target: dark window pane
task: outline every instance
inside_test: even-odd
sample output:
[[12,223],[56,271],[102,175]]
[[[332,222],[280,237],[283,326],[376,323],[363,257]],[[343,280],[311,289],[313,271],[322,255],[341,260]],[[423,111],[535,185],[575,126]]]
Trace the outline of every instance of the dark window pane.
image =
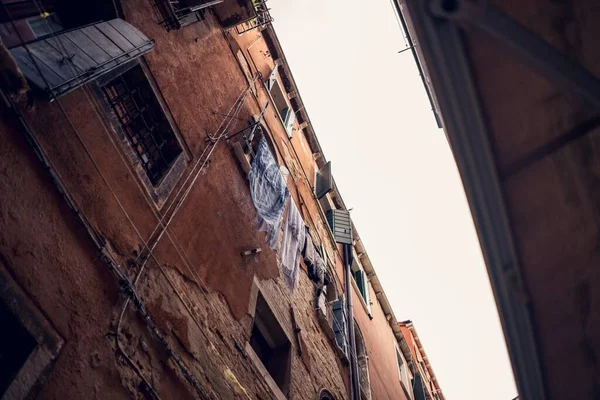
[[0,340],[0,398],[8,388],[37,344],[29,332],[23,327],[19,321],[6,307],[4,303],[0,302],[0,324],[2,327],[2,340]]

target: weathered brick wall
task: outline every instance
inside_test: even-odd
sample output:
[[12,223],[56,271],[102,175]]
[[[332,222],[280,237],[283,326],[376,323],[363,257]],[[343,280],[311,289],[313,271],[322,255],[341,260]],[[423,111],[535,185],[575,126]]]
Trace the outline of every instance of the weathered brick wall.
[[[244,349],[250,337],[252,325],[250,311],[255,277],[292,343],[292,372],[290,398],[314,399],[321,388],[326,388],[339,399],[347,398],[348,368],[319,324],[315,308],[315,287],[302,268],[293,294],[280,277],[275,253],[265,244],[264,234],[256,231],[256,213],[245,176],[228,144],[219,142],[188,197],[145,266],[135,289],[149,317],[210,399],[275,397]],[[235,55],[238,49],[244,53],[253,72],[260,71],[265,78],[273,68],[273,60],[258,30],[242,36],[227,35],[210,12],[204,21],[171,33],[158,24],[150,0],[124,0],[125,18],[155,42],[155,48],[144,59],[182,135],[188,155],[183,173],[169,198],[158,204],[151,199],[112,129],[93,83],[62,97],[59,104],[39,101],[34,110],[21,110],[29,126],[85,216],[105,240],[122,273],[133,279],[142,267],[135,260],[155,240],[159,219],[167,215],[174,198],[207,146],[206,135],[217,130],[225,115],[248,83]],[[0,186],[5,196],[0,196],[0,267],[8,270],[53,324],[66,343],[39,395],[42,399],[59,397],[144,398],[154,389],[164,398],[195,398],[195,389],[143,319],[143,314],[130,307],[120,314],[125,300],[117,282],[67,208],[18,130],[1,119]],[[342,292],[343,263],[312,191],[315,164],[304,134],[297,129],[290,141],[273,107],[268,108],[263,121],[272,136],[278,161],[289,169],[288,187],[308,226],[324,244],[338,292]],[[366,341],[373,399],[403,399],[395,358],[393,334],[372,290],[373,320],[365,314],[352,287],[356,320]],[[253,94],[248,95],[229,132],[241,129],[252,115],[257,115],[269,97],[259,82]],[[291,319],[292,307],[300,330],[301,356]],[[263,252],[243,258],[239,253],[259,247]],[[140,374],[151,388],[141,385]]]
[[[248,306],[254,275],[260,279],[286,330],[292,331],[288,308],[294,307],[308,357],[300,358],[293,342],[291,398],[313,399],[323,386],[340,398],[347,396],[343,376],[347,373],[318,324],[314,308],[314,285],[302,271],[293,296],[280,277],[274,253],[267,248],[263,235],[255,230],[256,213],[249,195],[247,181],[226,144],[220,143],[168,231],[175,244],[165,235],[154,252],[158,264],[151,259],[136,288],[150,315],[210,398],[273,398],[272,393],[242,350],[250,335],[251,322]],[[158,341],[149,332],[140,315],[130,308],[119,325],[119,314],[124,298],[116,281],[96,253],[18,131],[1,120],[1,183],[4,194],[0,199],[0,252],[5,266],[48,318],[67,343],[40,392],[40,398],[126,398],[143,398],[148,389],[140,386],[140,379],[117,350],[115,330],[119,326],[119,343],[144,377],[163,398],[194,398],[194,390]],[[119,149],[111,140],[112,132],[98,105],[95,93],[89,85],[59,99],[69,118],[69,122],[56,103],[39,102],[34,110],[23,113],[28,123],[88,219],[106,239],[124,273],[132,278],[139,267],[132,262],[141,251],[165,209],[157,210]],[[247,83],[216,20],[209,13],[206,21],[169,34],[155,22],[150,2],[143,0],[124,1],[125,17],[155,42],[157,47],[145,58],[191,153],[184,179],[206,145],[205,134],[214,132],[228,110]],[[248,101],[239,117],[243,119],[259,112],[257,105]],[[240,257],[240,251],[261,247],[263,252],[247,258]],[[82,144],[88,149],[102,176],[88,157]],[[232,131],[244,124],[240,121]]]

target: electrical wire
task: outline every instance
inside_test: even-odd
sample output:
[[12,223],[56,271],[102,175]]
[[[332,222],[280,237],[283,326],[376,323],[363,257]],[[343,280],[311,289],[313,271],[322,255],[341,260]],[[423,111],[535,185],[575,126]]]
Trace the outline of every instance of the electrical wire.
[[[162,234],[166,232],[176,250],[182,259],[186,267],[199,285],[201,281],[194,271],[190,266],[191,262],[188,257],[180,243],[173,239],[168,231],[166,230],[167,226],[162,225],[163,219],[162,217],[159,221],[159,225],[163,226],[163,230],[160,235],[158,240],[154,243],[152,249],[149,249],[149,254],[157,264],[161,270],[162,273],[169,282],[172,288],[175,293],[180,299],[183,304],[198,327],[204,335],[209,342],[210,340],[206,335],[201,326],[195,318],[189,307],[181,297],[180,293],[178,292],[173,283],[168,276],[162,267],[162,265],[156,260],[152,251],[156,246]],[[148,247],[132,220],[128,216],[126,211],[119,201],[114,192],[110,186],[95,162],[92,157],[90,152],[88,150],[88,155],[92,161],[95,165],[97,170],[101,174],[109,189],[119,204],[122,210],[127,216],[129,221],[134,228],[147,249]],[[88,101],[92,106],[96,115],[102,123],[105,131],[109,137],[114,146],[116,146],[114,140],[108,131],[103,118],[99,114],[90,97],[89,93],[85,92]],[[247,90],[241,93],[236,100],[236,102],[232,108],[232,110],[237,102],[237,107],[234,112],[236,116],[241,109],[241,107],[247,94],[250,89],[248,86]],[[179,193],[186,183],[190,176],[192,176],[194,169],[202,159],[205,153],[211,146],[207,146],[201,154],[185,182],[180,188]],[[65,58],[69,59],[66,49],[63,44],[61,40],[57,38],[54,32],[50,29],[58,45],[62,47],[64,54]],[[226,136],[227,131],[228,133],[228,128],[232,121],[235,116],[229,116],[230,118],[227,123],[227,124],[221,133],[220,137]],[[195,182],[196,179],[212,153],[213,149],[212,147],[206,159],[200,167],[196,174],[195,178],[193,182]],[[155,216],[159,218],[158,214],[153,209],[152,205],[146,197],[144,197],[149,205]],[[131,169],[130,165],[125,161],[121,152],[117,151],[128,168]],[[228,121],[225,118],[218,127],[217,132],[221,129],[224,121]],[[74,130],[85,149],[85,145],[79,136],[76,129]],[[38,8],[38,11],[43,12],[36,0],[36,4]],[[141,274],[138,275],[133,283],[137,283]],[[136,183],[143,192],[143,189],[140,185],[136,179]],[[141,252],[136,259],[136,262],[138,262],[139,258],[142,254]],[[172,215],[169,221],[170,222],[175,215]],[[150,236],[151,238],[156,230],[156,228]],[[69,119],[68,115],[64,112],[66,118]],[[178,206],[180,207],[185,197]],[[168,213],[168,208],[165,215],[165,217]],[[73,69],[73,65],[69,66]],[[141,269],[143,271],[144,264]],[[174,213],[179,209],[178,207]],[[231,114],[231,108],[230,111]]]
[[[162,266],[154,256],[153,251],[160,240],[163,233],[167,231],[168,226],[172,221],[175,215],[180,208],[190,192],[200,173],[206,164],[216,147],[216,145],[221,138],[226,137],[230,125],[235,117],[233,115],[227,122],[227,123],[218,137],[212,137],[218,140],[212,146],[208,146],[205,150],[210,147],[209,153],[196,173],[192,182],[170,217],[166,225],[162,224],[162,218],[158,224],[163,226],[163,230],[157,239],[153,244],[152,248],[148,249],[151,256],[161,270],[162,273],[169,283],[175,293],[178,297],[200,330],[209,342],[211,341],[206,335],[199,323],[196,319],[193,312],[191,311],[189,307],[175,288],[174,284],[167,275]],[[149,247],[137,229],[135,225],[116,196],[110,185],[93,159],[91,154],[81,139],[78,134],[78,139],[87,151],[88,155],[94,164],[98,172],[102,177],[105,183],[119,204],[122,210],[127,217],[129,222],[134,228],[147,249]],[[117,327],[117,333],[116,337],[118,342],[120,329],[123,319],[124,313],[131,298],[127,298],[119,317],[119,321]],[[237,115],[241,109],[245,98],[249,91],[248,87],[238,98],[238,104],[234,111],[234,115]],[[148,258],[147,258],[140,269],[133,283],[136,284],[141,276]],[[184,262],[192,274],[194,274],[192,270],[182,257]],[[95,113],[103,123],[103,119],[98,114],[94,106]],[[202,159],[202,155],[197,161],[196,166]],[[63,108],[63,112],[68,119],[68,117]],[[77,135],[77,130],[73,127],[73,128]],[[121,348],[123,354],[125,350]],[[88,101],[91,103],[88,95]],[[197,281],[201,281],[196,277]],[[221,122],[220,128],[223,124]],[[192,174],[191,172],[188,179]],[[198,387],[196,385],[197,390],[198,392]],[[183,187],[185,187],[185,181]],[[198,393],[202,396],[202,393]],[[70,121],[71,125],[72,121]]]
[[[147,244],[144,240],[136,226],[133,222],[116,195],[110,184],[104,176],[92,156],[85,144],[79,135],[73,123],[68,116],[61,102],[57,100],[57,103],[61,109],[62,112],[65,116],[71,127],[76,134],[81,144],[84,148],[87,154],[105,183],[113,195],[119,206],[138,235],[144,244],[145,247],[148,248]],[[204,397],[202,390],[198,385],[196,380],[182,363],[180,359],[176,356],[176,362],[180,367],[188,380],[192,381],[198,393],[203,397]],[[196,320],[195,319],[193,314],[185,302],[180,296],[178,292],[175,289],[173,283],[169,280],[172,287],[190,314],[192,319]],[[63,47],[64,54],[67,60],[68,58],[64,45],[56,36],[52,30],[51,30],[56,41]],[[215,146],[212,146],[211,150],[209,153],[209,155],[200,168],[198,174],[202,169],[206,163],[206,162],[214,150]],[[162,266],[158,262],[154,256],[154,255],[150,249],[149,254],[157,264],[162,270]],[[150,384],[147,382],[143,376],[141,376],[146,383],[149,388],[154,391],[154,394],[157,398],[157,395]],[[139,273],[136,277],[134,283],[137,283],[143,269],[140,269]],[[126,308],[125,306],[120,316],[119,325],[122,320],[123,312]],[[127,357],[128,357],[122,348],[120,348],[121,352]],[[39,6],[36,0],[36,5],[38,6],[38,10],[42,12]],[[30,52],[30,56],[35,64],[35,58],[34,60]],[[167,279],[169,279],[164,271],[163,269],[163,273]],[[40,71],[40,75],[45,79],[45,78]],[[21,39],[25,47],[26,46],[24,42],[21,37]],[[127,299],[127,304],[131,298],[131,297]],[[197,174],[196,176],[193,182],[197,179]],[[51,87],[46,83],[49,89]],[[73,75],[77,77],[77,73]],[[56,99],[56,95],[52,97]],[[223,132],[227,132],[226,128]],[[117,333],[117,340],[118,338],[118,331]],[[129,360],[132,365],[134,364]],[[179,209],[177,207],[176,211]],[[197,321],[195,322],[199,325]],[[70,67],[73,69],[73,66]],[[96,111],[95,106],[94,109]],[[102,122],[103,120],[100,118]],[[189,193],[189,191],[185,194]],[[169,222],[172,220],[171,218]],[[13,23],[14,26],[14,20]]]
[[[117,203],[133,228],[142,241],[144,246],[150,254],[145,258],[144,263],[140,268],[133,282],[133,285],[137,284],[144,270],[144,267],[149,258],[152,258],[161,269],[162,271],[162,267],[154,255],[153,251],[160,241],[175,216],[181,207],[194,186],[200,174],[216,147],[219,140],[225,136],[233,119],[231,117],[219,135],[219,132],[221,125],[214,136],[207,134],[208,137],[216,142],[211,146],[207,146],[192,169],[185,182],[181,186],[173,201],[169,206],[166,213],[159,219],[159,223],[150,236],[150,239],[159,227],[163,228],[156,240],[154,242],[151,249],[149,248],[147,242],[146,242],[122,204],[106,178],[95,161],[89,150],[79,135],[77,130],[66,112],[62,104],[55,95],[52,90],[50,85],[46,82],[46,84],[62,112],[70,125],[94,166],[111,192]],[[209,153],[196,172],[190,184],[181,198],[177,201],[177,196],[185,186],[199,163],[202,159],[204,154],[209,147],[210,149]],[[191,373],[178,357],[173,357],[188,380],[193,382],[195,379]],[[139,375],[153,393],[154,396],[158,398],[158,395],[152,387],[143,376],[132,360],[127,355],[122,348],[121,350],[125,357],[129,359],[130,364],[136,368]],[[140,301],[132,294],[126,299],[127,303],[123,308],[119,320],[119,327],[128,303],[132,298],[137,307],[140,308]],[[55,33],[51,30],[56,41],[62,46],[66,59],[68,59],[68,55],[63,43],[60,39],[56,37]],[[186,304],[175,289],[173,283],[170,281],[172,287],[194,320],[193,314]],[[147,324],[152,328],[158,332],[156,327],[147,314],[144,313]],[[174,211],[168,219],[166,225],[162,222],[174,204],[176,204]],[[27,48],[21,37],[22,42],[28,51],[30,56],[38,69],[41,77],[45,79],[44,75],[40,71],[35,60]],[[185,257],[180,252],[180,256],[188,268],[187,261],[189,261],[189,257]],[[162,339],[162,341],[169,351],[169,346],[163,336],[157,336]],[[234,113],[237,115],[243,103],[243,98]],[[102,118],[98,114],[96,107],[92,107],[102,122],[105,129],[104,122]],[[88,93],[84,91],[88,100],[93,105]],[[179,252],[174,240],[170,238],[177,251]],[[68,62],[69,66],[72,68],[76,68],[76,64],[75,66]],[[167,275],[163,272],[163,273],[167,279],[169,279]],[[39,4],[35,1],[37,5],[39,9]],[[167,231],[167,236],[171,236],[170,235]],[[75,74],[78,80],[78,74]],[[202,396],[202,392],[198,393],[203,397]],[[117,331],[117,339],[118,337],[118,329]],[[245,94],[247,95],[248,88]],[[181,248],[184,248],[178,243]],[[198,388],[200,386],[194,385]],[[193,273],[191,269],[189,271]],[[13,22],[11,17],[11,22]],[[243,97],[245,100],[245,95]],[[119,152],[121,156],[123,155]],[[140,254],[138,258],[142,255]]]
[[[138,236],[148,250],[148,245],[122,205],[106,179],[100,170],[96,162],[78,134],[76,129],[73,129],[92,162],[110,190]],[[160,263],[157,261],[152,252],[149,253],[160,269],[162,274],[168,281],[173,291],[182,303],[201,332],[210,343],[210,340],[195,317],[190,308],[183,299],[173,283],[170,279]],[[190,267],[183,254],[185,251],[181,245],[171,236],[169,232],[166,232],[168,236],[189,272],[190,272],[196,281],[201,282]],[[88,100],[102,124],[112,143],[117,146],[107,129],[103,119],[99,114],[94,105],[87,91],[86,96]],[[118,333],[120,329],[123,314],[129,302],[127,299],[120,316],[117,328],[117,345],[124,354],[125,352],[120,345]],[[153,206],[146,197],[144,197],[149,205],[151,210],[158,219],[159,217],[155,210],[154,212]],[[55,37],[55,38],[62,46],[65,53],[67,52],[61,40]],[[138,181],[134,180],[142,192],[143,190]],[[123,161],[125,161],[121,152],[117,150]],[[134,282],[137,283],[141,274],[139,274]],[[128,163],[125,162],[128,168],[131,168]],[[70,118],[63,112],[68,120]],[[181,250],[177,247],[178,243]]]
[[[189,258],[185,252],[185,250],[181,244],[172,237],[168,231],[166,231],[167,235],[171,241],[186,267],[199,285],[201,281],[190,266],[191,262]],[[111,141],[111,142],[116,148],[116,144],[111,134],[109,133],[104,120],[99,114],[93,102],[91,97],[87,91],[83,87],[88,101],[91,105],[98,118],[101,122],[104,128],[105,132]],[[67,51],[62,40],[58,39],[52,29],[48,27],[53,34],[54,38],[57,43],[63,50],[63,55],[66,59],[70,59],[67,54]],[[159,216],[154,209],[153,206],[145,195],[144,197],[154,215],[160,220]],[[126,166],[131,172],[133,170],[129,164],[124,158],[121,152],[116,149]],[[148,248],[147,244],[144,241],[136,227],[133,223],[129,217],[129,221],[137,232],[139,237],[143,241],[146,248]],[[200,162],[208,147],[207,146],[199,157],[198,162]],[[169,279],[168,277],[162,268],[161,264],[155,260],[160,268],[167,279]],[[179,298],[181,296],[170,281],[173,290]],[[139,189],[144,193],[144,190],[141,186],[139,182],[135,179],[136,185],[137,183]],[[118,202],[116,195],[109,186],[110,191]],[[37,2],[36,3],[39,12],[43,12],[43,11]],[[86,146],[81,139],[78,134],[78,138],[84,147]],[[184,305],[189,311],[189,308],[182,299],[180,299]],[[95,163],[91,155],[88,150],[88,154],[94,163]],[[143,254],[141,253],[136,259],[136,264],[139,259],[139,257]],[[202,329],[199,323],[195,321],[199,328]],[[102,174],[97,165],[96,166],[99,173]],[[121,206],[124,213],[127,214],[123,207]],[[68,65],[73,69],[74,65]],[[193,314],[191,314],[192,318],[195,319]],[[154,257],[151,251],[150,252],[153,258]],[[76,129],[75,131],[76,135],[77,133]],[[137,278],[135,282],[137,284]],[[68,118],[66,114],[64,115]],[[106,180],[103,175],[104,180]],[[162,221],[159,222],[162,224]]]

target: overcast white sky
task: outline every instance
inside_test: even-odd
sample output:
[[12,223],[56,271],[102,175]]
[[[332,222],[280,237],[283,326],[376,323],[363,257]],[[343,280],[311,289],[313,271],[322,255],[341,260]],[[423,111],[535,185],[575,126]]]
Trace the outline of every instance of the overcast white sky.
[[389,0],[269,0],[276,30],[327,159],[332,161],[333,173],[346,205],[353,209],[352,216],[399,321],[410,318],[415,324],[447,400],[512,400],[517,394],[487,274],[460,179],[443,131],[437,127],[410,52],[396,53],[406,46]]

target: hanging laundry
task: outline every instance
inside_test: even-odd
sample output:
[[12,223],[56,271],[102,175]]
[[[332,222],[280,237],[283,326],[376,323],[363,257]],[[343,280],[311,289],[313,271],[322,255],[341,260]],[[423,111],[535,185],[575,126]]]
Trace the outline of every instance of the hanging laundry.
[[316,257],[315,263],[311,269],[309,275],[311,279],[316,283],[318,287],[321,287],[328,284],[330,280],[326,276],[326,266],[325,262],[318,253]]
[[304,260],[307,266],[308,267],[312,267],[314,265],[315,261],[315,256],[317,253],[315,248],[314,243],[308,232],[308,227],[307,229],[305,245],[303,251]]
[[258,145],[256,155],[252,161],[251,170],[249,174],[249,180],[251,196],[254,204],[258,212],[257,226],[260,231],[264,231],[267,235],[266,239],[269,246],[272,250],[277,250],[281,228],[282,218],[285,207],[286,200],[289,195],[289,191],[273,156],[265,139],[261,138]]
[[290,198],[283,234],[281,248],[279,256],[280,264],[284,278],[290,287],[292,292],[296,284],[298,275],[301,253],[304,247],[307,235],[303,219],[292,198]]
[[320,287],[325,286],[326,270],[326,266],[325,262],[321,256],[316,249],[313,241],[311,236],[307,232],[306,237],[306,242],[303,251],[304,260],[307,266],[307,270],[309,278],[316,283]]

